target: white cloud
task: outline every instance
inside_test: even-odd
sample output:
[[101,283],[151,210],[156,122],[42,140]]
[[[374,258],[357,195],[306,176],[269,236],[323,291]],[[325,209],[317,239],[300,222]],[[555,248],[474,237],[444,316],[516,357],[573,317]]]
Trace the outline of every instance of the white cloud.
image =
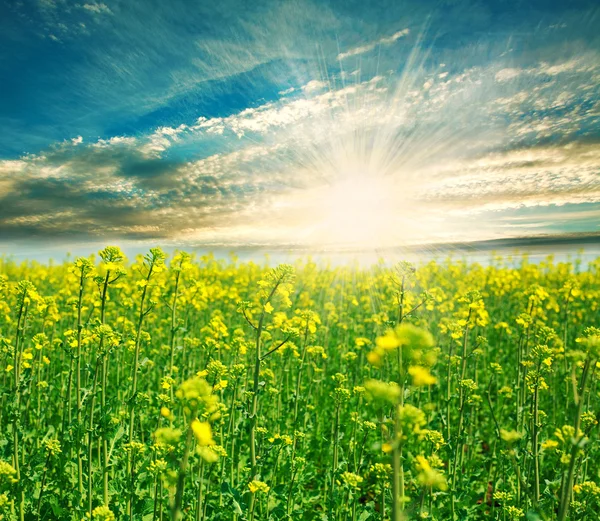
[[435,172],[430,171],[428,177],[430,181],[422,186],[421,196],[424,200],[437,201],[457,213],[475,213],[525,207],[588,203],[600,203],[600,147],[595,143],[552,147],[528,148],[487,155],[475,160],[456,162],[438,166]]
[[286,96],[292,93],[296,90],[293,86],[289,88],[281,91],[280,90],[278,94],[281,96]]
[[139,149],[142,154],[149,156],[160,157],[162,153],[169,148],[170,148],[173,143],[178,141],[181,134],[188,130],[188,125],[182,124],[177,127],[159,127],[151,134],[145,138],[145,142]]
[[322,81],[317,80],[313,80],[301,87],[301,88],[304,93],[307,94],[313,93],[322,90],[327,87],[327,83]]
[[338,60],[343,60],[350,57],[366,53],[374,49],[380,45],[389,45],[395,42],[399,39],[408,35],[410,31],[406,28],[399,31],[388,37],[383,37],[378,40],[349,50],[345,52],[339,53],[337,57]]
[[495,76],[496,80],[500,82],[508,81],[520,76],[523,72],[522,70],[514,68],[506,68],[497,72]]
[[600,69],[599,54],[590,52],[584,55],[571,59],[554,63],[542,62],[535,66],[527,68],[504,68],[498,71],[495,76],[496,81],[501,82],[507,82],[520,77],[532,78],[533,77],[548,76],[555,77],[561,75],[590,73]]
[[85,10],[92,13],[97,14],[112,14],[111,10],[106,4],[102,3],[87,3],[80,6]]
[[2,175],[6,176],[10,175],[14,175],[16,176],[25,169],[27,165],[27,159],[23,159],[21,160],[0,160],[0,176]]
[[119,136],[115,136],[108,139],[100,139],[96,142],[91,145],[96,148],[106,148],[116,146],[122,146],[133,147],[137,143],[137,139],[135,137]]

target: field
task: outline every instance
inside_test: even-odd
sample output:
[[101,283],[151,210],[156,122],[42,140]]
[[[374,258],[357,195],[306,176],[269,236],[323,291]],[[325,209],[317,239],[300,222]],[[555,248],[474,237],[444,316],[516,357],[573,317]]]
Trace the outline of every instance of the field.
[[118,248],[108,247],[96,256],[48,266],[0,259],[0,519],[7,520],[316,520],[345,521],[429,519],[441,520],[596,520],[600,509],[599,391],[600,325],[600,261],[529,264],[525,256],[509,262],[493,258],[488,266],[450,260],[369,268],[318,266],[309,260],[277,267],[177,254],[169,260],[159,248],[128,263]]

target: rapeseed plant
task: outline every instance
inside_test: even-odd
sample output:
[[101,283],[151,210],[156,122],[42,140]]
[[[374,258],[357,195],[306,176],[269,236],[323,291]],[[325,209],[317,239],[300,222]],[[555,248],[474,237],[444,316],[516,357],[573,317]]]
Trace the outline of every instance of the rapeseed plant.
[[36,519],[248,521],[318,520],[355,521],[413,519],[582,521],[594,518],[599,507],[598,394],[599,329],[600,317],[600,261],[592,262],[587,270],[572,263],[493,260],[487,267],[450,259],[414,266],[405,262],[388,269],[381,264],[372,269],[322,266],[308,260],[273,269],[263,265],[176,253],[170,261],[159,248],[129,264],[118,247],[109,246],[93,257],[48,266],[0,260],[0,517],[9,521]]

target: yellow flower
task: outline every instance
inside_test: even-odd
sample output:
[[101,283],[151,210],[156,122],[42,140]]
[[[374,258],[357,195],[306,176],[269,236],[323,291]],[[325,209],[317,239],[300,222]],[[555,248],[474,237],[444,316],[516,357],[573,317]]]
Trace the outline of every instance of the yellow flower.
[[266,493],[269,492],[270,488],[267,484],[261,481],[256,480],[252,480],[248,485],[248,487],[251,493],[254,494],[258,492]]
[[429,488],[436,488],[443,491],[448,489],[446,480],[441,472],[432,468],[432,467],[425,457],[418,455],[416,458],[416,467],[418,471],[417,480],[421,486]]
[[514,431],[508,431],[504,429],[500,429],[500,435],[502,439],[506,442],[510,444],[512,444],[520,440],[523,436],[523,434],[513,430]]
[[367,354],[367,359],[370,364],[377,366],[381,365],[382,359],[379,353],[375,351],[372,351]]
[[389,383],[373,379],[365,381],[364,386],[368,400],[383,402],[395,403],[400,399],[401,389],[396,383],[391,382]]
[[360,489],[360,484],[365,480],[360,476],[351,472],[344,472],[341,477],[344,482],[349,488],[354,489]]
[[115,516],[110,509],[106,506],[100,506],[95,508],[92,512],[92,519],[95,521],[115,521]]
[[400,343],[399,339],[393,331],[388,331],[385,335],[377,338],[376,342],[376,346],[384,350],[391,350],[399,347]]
[[182,434],[181,430],[166,427],[168,428],[160,428],[155,431],[154,436],[155,440],[158,445],[176,445],[179,441]]
[[418,387],[422,386],[433,385],[437,383],[436,378],[431,374],[427,368],[420,366],[411,366],[407,372],[412,376],[412,384]]
[[219,455],[214,449],[215,446],[198,446],[196,449],[197,454],[208,463],[213,463],[218,461]]
[[215,391],[219,391],[225,389],[228,385],[228,380],[221,380],[214,386],[213,390]]
[[202,422],[196,419],[192,421],[191,426],[192,430],[197,442],[201,446],[207,446],[215,444],[215,442],[212,436],[212,430],[210,424],[207,422]]
[[559,442],[550,439],[545,441],[541,444],[541,448],[544,450],[548,451],[552,451],[556,450],[559,446]]
[[0,483],[5,482],[12,484],[17,482],[17,472],[13,466],[7,462],[0,460]]

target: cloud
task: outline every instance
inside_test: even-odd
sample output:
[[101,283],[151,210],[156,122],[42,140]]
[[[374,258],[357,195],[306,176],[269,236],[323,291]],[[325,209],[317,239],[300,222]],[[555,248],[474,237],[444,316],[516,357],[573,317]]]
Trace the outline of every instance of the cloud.
[[[145,111],[168,105],[170,109],[153,117],[161,122],[126,125],[108,134],[70,132],[42,151],[0,163],[0,233],[5,237],[57,237],[179,240],[207,244],[307,244],[322,234],[318,218],[326,208],[328,194],[341,182],[364,178],[383,183],[397,213],[391,218],[400,235],[388,238],[392,241],[411,241],[505,233],[518,226],[538,229],[536,223],[506,221],[495,227],[493,217],[499,213],[531,209],[543,212],[556,206],[600,203],[598,141],[598,54],[590,53],[553,60],[541,59],[528,64],[515,64],[503,59],[488,63],[444,66],[415,49],[402,73],[388,71],[389,57],[374,64],[365,59],[351,76],[331,66],[338,46],[320,61],[321,70],[282,68],[280,60],[290,52],[295,58],[303,52],[269,46],[269,34],[264,27],[243,27],[253,42],[252,52],[243,52],[247,39],[221,41],[215,37],[193,42],[199,57],[193,72],[182,64],[181,76],[165,74],[163,87],[139,100]],[[164,63],[160,45],[167,45],[166,55],[189,63],[189,48],[180,54],[169,45],[166,31],[157,33],[142,56],[133,48],[119,47],[118,60],[110,51],[96,73],[84,79],[91,94],[121,81],[133,92],[142,90],[153,68],[145,69],[147,62]],[[202,82],[211,83],[214,97],[227,92],[225,107],[209,110],[195,97],[183,99],[174,111],[169,101]],[[251,100],[239,92],[265,79],[251,68],[269,65],[270,81],[261,86],[271,94]],[[340,59],[391,44],[407,34],[402,31],[350,50]],[[114,92],[115,113],[138,100]],[[243,80],[224,91],[222,80],[241,73]],[[293,12],[283,11],[272,18],[290,23]],[[473,232],[474,220],[485,224]],[[283,80],[274,73],[286,70]],[[176,37],[176,45],[188,45]],[[289,69],[298,74],[290,80]]]
[[497,81],[502,82],[511,80],[520,76],[524,71],[519,69],[511,68],[502,69],[496,73],[495,77]]
[[238,215],[246,205],[252,205],[251,197],[261,191],[271,179],[244,180],[239,168],[267,152],[245,150],[228,156],[219,154],[199,162],[188,162],[165,159],[156,154],[148,154],[147,146],[155,143],[157,136],[172,136],[178,133],[163,128],[144,138],[114,138],[86,144],[70,141],[59,144],[40,155],[26,157],[19,161],[0,161],[0,184],[4,189],[0,198],[0,231],[5,238],[36,237],[106,238],[111,237],[126,239],[157,238],[169,239],[179,235],[181,230],[192,225],[206,228],[218,223],[223,214]]
[[321,90],[327,87],[327,83],[323,81],[317,80],[312,80],[305,85],[301,87],[301,90],[306,94],[310,94]]
[[388,37],[383,37],[373,42],[353,48],[348,51],[337,54],[337,60],[343,60],[349,57],[355,56],[369,52],[381,45],[391,45],[401,38],[407,36],[410,32],[409,28],[405,28]]
[[495,77],[498,82],[512,81],[518,78],[523,78],[528,80],[545,76],[554,77],[567,74],[580,74],[593,73],[600,68],[597,59],[597,53],[593,52],[588,52],[571,59],[554,61],[554,63],[542,62],[535,66],[526,68],[503,68],[496,73]]
[[179,135],[186,131],[188,127],[184,123],[175,128],[169,127],[160,127],[146,138],[146,143],[140,148],[140,152],[145,155],[148,156],[160,157],[163,152],[169,148],[173,143],[178,141]]
[[468,162],[461,161],[439,167],[438,179],[423,187],[421,195],[427,204],[438,205],[457,214],[480,213],[530,207],[542,207],[592,203],[600,203],[600,142],[574,143],[562,146],[524,148],[489,154]]
[[102,3],[88,3],[81,5],[81,8],[89,12],[99,15],[105,14],[109,14],[109,15],[113,14],[110,8],[106,4]]

